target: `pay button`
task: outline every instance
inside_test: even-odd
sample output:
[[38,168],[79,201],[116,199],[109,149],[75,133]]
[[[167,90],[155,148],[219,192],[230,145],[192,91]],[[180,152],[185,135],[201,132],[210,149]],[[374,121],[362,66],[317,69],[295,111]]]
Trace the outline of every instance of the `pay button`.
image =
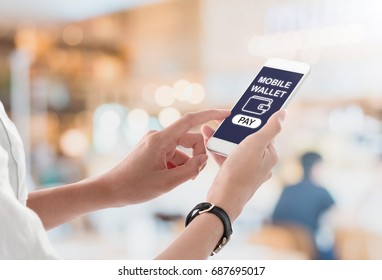
[[261,124],[261,120],[258,118],[247,116],[241,114],[237,114],[239,115],[234,116],[231,122],[237,125],[246,127],[254,129],[255,128],[259,127]]

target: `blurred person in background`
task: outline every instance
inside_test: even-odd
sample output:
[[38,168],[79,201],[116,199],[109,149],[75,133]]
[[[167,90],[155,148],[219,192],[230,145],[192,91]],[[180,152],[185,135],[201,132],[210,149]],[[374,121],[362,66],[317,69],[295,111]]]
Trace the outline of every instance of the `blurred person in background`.
[[335,205],[335,201],[329,192],[323,187],[319,185],[318,181],[320,175],[320,171],[323,160],[321,155],[315,152],[307,152],[301,156],[300,161],[303,171],[303,179],[297,184],[284,187],[280,197],[276,205],[271,218],[274,224],[282,226],[294,226],[299,227],[310,235],[313,241],[317,251],[316,255],[318,259],[335,259],[334,248],[320,248],[315,240],[319,231],[320,219]]
[[[229,116],[230,112],[226,110],[209,110],[187,114],[162,131],[149,131],[133,151],[111,170],[101,175],[71,184],[27,193],[26,183],[25,156],[22,143],[16,128],[7,116],[0,101],[0,255],[0,259],[53,259],[58,258],[48,239],[46,231],[86,213],[105,208],[125,206],[144,202],[156,198],[188,180],[196,177],[206,164],[208,157],[206,153],[205,144],[215,131],[206,125],[202,129],[204,134],[188,132],[194,127],[212,120],[221,120]],[[274,114],[260,131],[246,138],[227,159],[214,155],[221,167],[206,197],[206,201],[220,207],[232,222],[239,216],[244,207],[262,183],[271,177],[271,169],[278,159],[273,141],[280,131],[286,112],[282,110]],[[223,239],[228,221],[206,211],[196,216],[175,241],[156,258],[160,259],[206,259]],[[178,146],[191,148],[193,152],[191,157],[180,150]]]

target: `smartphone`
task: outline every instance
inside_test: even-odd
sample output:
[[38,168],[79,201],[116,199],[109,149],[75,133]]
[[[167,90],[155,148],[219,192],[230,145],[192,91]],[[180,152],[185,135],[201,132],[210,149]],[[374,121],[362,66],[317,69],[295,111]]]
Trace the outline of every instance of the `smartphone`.
[[263,67],[245,92],[233,108],[230,116],[222,122],[214,134],[209,140],[206,147],[211,151],[227,157],[233,149],[244,139],[249,135],[254,133],[261,129],[267,122],[271,115],[282,108],[285,108],[292,98],[297,89],[310,71],[310,66],[306,63],[274,58],[267,60]]

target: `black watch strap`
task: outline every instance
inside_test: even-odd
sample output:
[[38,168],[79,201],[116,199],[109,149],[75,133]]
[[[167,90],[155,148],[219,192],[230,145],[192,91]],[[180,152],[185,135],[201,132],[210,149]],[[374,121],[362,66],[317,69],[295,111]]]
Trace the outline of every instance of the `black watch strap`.
[[210,203],[206,202],[202,202],[195,206],[190,212],[187,216],[185,222],[185,227],[196,217],[201,214],[206,213],[211,213],[215,215],[222,221],[224,229],[223,235],[217,245],[212,252],[211,255],[212,256],[218,253],[228,242],[233,232],[231,222],[229,217],[227,213],[221,208]]

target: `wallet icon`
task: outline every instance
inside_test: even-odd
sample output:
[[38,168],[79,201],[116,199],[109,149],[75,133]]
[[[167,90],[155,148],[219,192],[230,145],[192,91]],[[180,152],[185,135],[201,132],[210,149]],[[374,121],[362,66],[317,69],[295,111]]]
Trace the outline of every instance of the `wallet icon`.
[[272,99],[253,95],[255,96],[250,97],[248,101],[245,104],[242,109],[242,111],[258,115],[262,115],[263,114],[269,110],[273,101]]

